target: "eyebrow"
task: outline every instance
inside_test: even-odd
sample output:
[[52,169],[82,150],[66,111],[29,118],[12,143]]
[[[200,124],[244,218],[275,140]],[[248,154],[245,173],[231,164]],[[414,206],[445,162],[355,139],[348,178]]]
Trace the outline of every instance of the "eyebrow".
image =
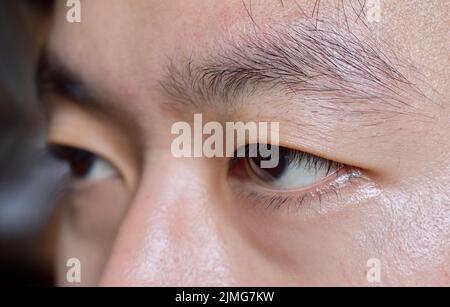
[[[121,122],[125,122],[134,117],[128,108],[123,108],[118,104],[110,102],[115,98],[103,90],[95,88],[93,84],[85,81],[81,75],[76,69],[66,65],[63,59],[58,53],[53,51],[46,46],[43,51],[39,60],[37,71],[35,76],[38,100],[46,116],[51,114],[51,110],[50,106],[54,101],[53,99],[49,100],[45,98],[47,94],[55,94],[70,100],[71,102],[88,109],[96,110],[103,114],[111,115]],[[130,121],[129,125],[133,125],[134,121]]]
[[46,46],[41,55],[36,73],[36,84],[38,100],[39,104],[44,116],[50,119],[52,115],[52,104],[58,103],[59,99],[50,98],[46,95],[56,95],[56,97],[67,99],[72,103],[76,104],[89,111],[95,111],[97,115],[101,115],[108,118],[114,119],[115,123],[119,124],[129,132],[129,138],[135,138],[139,143],[141,138],[139,124],[135,119],[135,115],[130,108],[123,104],[116,101],[114,95],[104,90],[95,88],[94,84],[85,81],[81,75],[76,69],[66,65],[61,56],[57,52],[53,51]]
[[76,72],[65,65],[63,60],[54,52],[45,47],[39,60],[35,78],[36,80],[38,98],[40,98],[49,93],[55,92],[65,96],[78,103],[83,104],[87,103],[89,101],[94,99],[92,90],[88,86]]
[[[408,113],[412,96],[419,92],[414,86],[400,71],[399,67],[406,67],[391,51],[381,49],[381,44],[370,36],[359,37],[346,28],[323,22],[315,23],[302,22],[297,23],[269,25],[254,32],[227,39],[217,44],[218,48],[207,55],[194,54],[187,58],[169,58],[166,67],[166,71],[159,83],[164,95],[169,96],[165,108],[184,111],[190,108],[198,109],[207,106],[232,106],[253,95],[261,95],[279,92],[290,98],[299,98],[305,104],[312,104],[312,108],[327,112],[362,115],[374,115],[377,120]],[[49,92],[57,92],[77,103],[124,117],[129,110],[120,106],[111,104],[88,84],[55,53],[46,49],[41,58],[37,76],[39,97]],[[130,113],[127,118],[134,117]]]
[[265,93],[276,90],[292,97],[299,97],[332,110],[341,110],[362,113],[404,113],[411,97],[411,93],[416,92],[413,84],[400,72],[399,67],[406,67],[394,54],[381,49],[381,44],[368,35],[361,38],[345,28],[325,23],[313,25],[309,23],[301,23],[271,25],[257,32],[238,37],[221,44],[217,53],[170,61],[165,74],[160,83],[164,91],[171,99],[175,108],[221,103],[229,105],[243,100],[238,97]]

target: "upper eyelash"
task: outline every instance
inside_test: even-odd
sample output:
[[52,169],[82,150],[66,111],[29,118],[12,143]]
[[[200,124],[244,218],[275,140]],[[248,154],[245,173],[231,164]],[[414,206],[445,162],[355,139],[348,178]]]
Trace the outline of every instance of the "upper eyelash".
[[326,169],[326,175],[329,175],[332,169],[340,169],[343,165],[343,164],[330,160],[323,158],[307,153],[301,151],[293,150],[289,150],[288,158],[290,163],[294,163],[295,166],[299,166],[304,162],[306,167],[310,170],[314,170],[317,174],[321,169]]
[[[343,167],[343,164],[314,155],[305,152],[292,149],[288,149],[288,153],[287,157],[290,163],[294,163],[294,166],[299,166],[303,163],[305,163],[305,167],[318,173],[321,169],[326,169],[326,175],[329,175],[332,169],[339,169]],[[229,160],[229,164],[232,165],[238,161],[242,157],[237,157],[236,152],[233,157]],[[250,145],[246,145],[245,153],[246,151],[246,157],[248,157],[249,149]]]
[[[306,206],[316,197],[320,206],[324,197],[331,195],[335,195],[338,199],[340,196],[340,187],[341,183],[336,181],[325,186],[312,191],[296,195],[292,191],[286,192],[280,192],[270,195],[266,192],[252,191],[243,191],[240,196],[247,199],[251,199],[250,203],[261,205],[268,209],[278,209],[286,207],[288,211],[293,206],[297,208]],[[337,177],[341,176],[346,176],[346,181],[353,184],[352,179],[361,178],[358,170],[348,168],[343,164],[301,151],[291,149],[287,149],[287,157],[288,161],[296,166],[302,165],[317,174],[321,170],[326,169],[326,176],[330,175],[331,171],[335,170]],[[234,156],[229,162],[233,164],[243,158]],[[248,151],[248,145],[246,145],[246,154]]]

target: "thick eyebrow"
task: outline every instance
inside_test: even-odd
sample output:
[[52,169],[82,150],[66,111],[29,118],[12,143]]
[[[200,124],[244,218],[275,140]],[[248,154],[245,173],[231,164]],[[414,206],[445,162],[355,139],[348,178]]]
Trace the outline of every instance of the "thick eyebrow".
[[68,100],[85,108],[98,111],[106,115],[110,115],[120,121],[124,122],[133,117],[128,107],[122,107],[116,103],[110,103],[115,99],[104,91],[96,89],[93,84],[87,81],[73,68],[66,64],[58,53],[46,47],[43,51],[39,60],[35,78],[38,97],[42,108],[47,115],[51,115],[51,110],[49,104],[49,100],[44,98],[48,94],[56,94]]
[[96,114],[100,114],[106,117],[114,119],[116,123],[121,125],[130,132],[130,137],[140,138],[139,134],[140,128],[131,109],[125,104],[117,102],[113,94],[101,89],[97,90],[94,85],[86,80],[73,68],[65,64],[61,56],[47,47],[43,51],[38,64],[38,68],[35,76],[37,88],[38,100],[45,117],[50,118],[52,114],[52,103],[58,103],[58,99],[47,99],[47,95],[56,95],[82,107],[87,110],[96,111]]
[[39,60],[39,61],[35,79],[36,79],[37,91],[38,97],[40,98],[49,93],[58,93],[72,100],[77,103],[84,104],[94,99],[94,94],[93,92],[77,73],[64,64],[57,54],[45,47]]
[[336,108],[347,110],[351,112],[404,113],[412,93],[416,90],[413,85],[399,70],[402,65],[393,53],[381,50],[381,44],[369,36],[360,38],[346,29],[332,25],[322,24],[318,27],[307,23],[269,25],[263,30],[233,39],[221,44],[216,54],[171,60],[164,77],[160,82],[165,93],[175,102],[174,108],[219,103],[233,104],[244,99],[237,99],[241,96],[276,90],[281,91],[290,96],[300,97],[331,109]]

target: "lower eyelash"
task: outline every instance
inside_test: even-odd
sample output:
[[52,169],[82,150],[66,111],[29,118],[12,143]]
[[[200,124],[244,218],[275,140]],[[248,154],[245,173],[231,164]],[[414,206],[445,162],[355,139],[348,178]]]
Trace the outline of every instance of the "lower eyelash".
[[342,186],[347,186],[350,184],[354,184],[356,179],[362,179],[361,173],[357,170],[344,167],[336,173],[336,179],[331,183],[324,187],[320,187],[313,191],[307,192],[297,195],[292,195],[296,192],[281,192],[269,195],[269,193],[265,191],[257,191],[254,189],[251,191],[246,191],[242,190],[238,195],[241,200],[251,203],[259,207],[263,207],[266,209],[281,209],[289,211],[292,209],[298,210],[302,208],[310,206],[313,201],[317,201],[320,207],[323,200],[340,199]]

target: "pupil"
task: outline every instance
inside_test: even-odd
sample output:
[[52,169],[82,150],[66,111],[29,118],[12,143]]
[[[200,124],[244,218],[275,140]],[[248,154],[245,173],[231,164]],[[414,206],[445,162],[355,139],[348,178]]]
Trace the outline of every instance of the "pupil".
[[273,168],[261,168],[261,161],[270,160],[271,157],[264,158],[258,154],[256,157],[250,157],[250,163],[254,169],[254,171],[266,180],[273,181],[280,179],[284,174],[289,165],[290,161],[290,150],[286,148],[279,147],[279,161],[277,165]]
[[58,159],[66,161],[70,166],[73,175],[80,178],[84,177],[88,175],[96,159],[95,155],[89,152],[79,149],[69,147],[65,146],[51,146],[50,150],[53,155]]

